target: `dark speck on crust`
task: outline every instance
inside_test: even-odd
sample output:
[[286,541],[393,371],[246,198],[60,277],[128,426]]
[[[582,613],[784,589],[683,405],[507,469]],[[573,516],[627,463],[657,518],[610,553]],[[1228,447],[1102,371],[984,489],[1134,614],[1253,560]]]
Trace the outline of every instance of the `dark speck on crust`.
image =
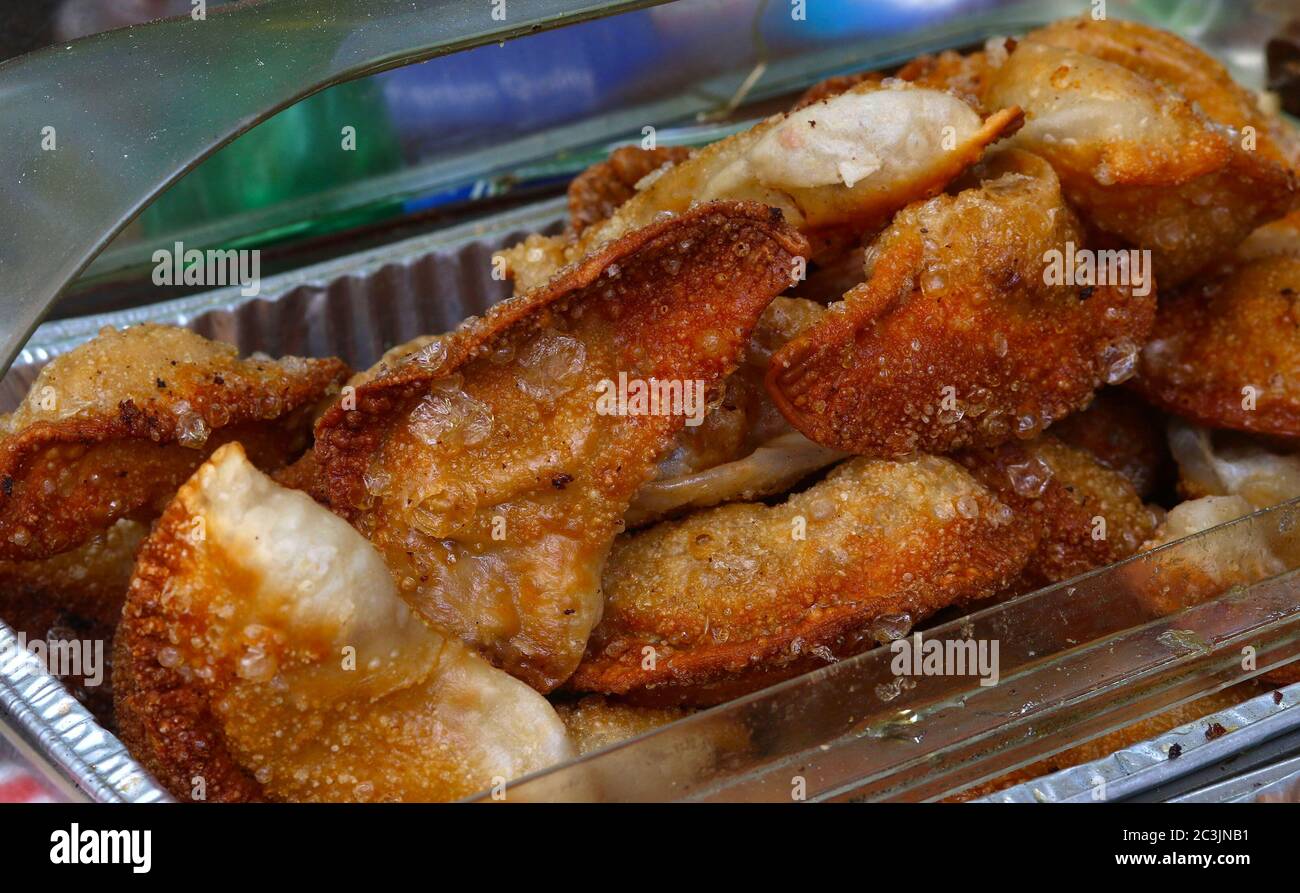
[[553,487],[558,490],[564,490],[567,485],[574,480],[572,476],[566,473],[560,473],[554,476],[553,475],[551,482]]

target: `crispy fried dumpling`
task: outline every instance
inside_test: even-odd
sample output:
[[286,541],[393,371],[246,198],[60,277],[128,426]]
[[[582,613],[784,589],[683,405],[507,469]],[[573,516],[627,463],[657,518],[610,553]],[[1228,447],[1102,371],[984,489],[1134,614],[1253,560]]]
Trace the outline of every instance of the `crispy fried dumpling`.
[[808,87],[789,110],[794,112],[842,94],[864,83],[880,84],[887,76],[881,71],[862,71],[828,77]]
[[[1133,246],[1152,251],[1157,281],[1163,289],[1180,283],[1239,244],[1256,226],[1289,213],[1298,199],[1295,176],[1286,163],[1266,151],[1248,148],[1250,141],[1228,121],[1212,120],[1201,107],[1160,81],[1145,75],[1143,66],[1130,67],[1050,43],[1067,32],[1055,30],[1041,38],[1030,34],[991,75],[986,101],[994,105],[1016,104],[1024,107],[1027,121],[1012,143],[1046,157],[1056,169],[1066,196],[1088,224]],[[1115,56],[1130,63],[1132,53]]]
[[995,449],[967,451],[957,457],[974,475],[1038,529],[1038,543],[1015,589],[1023,591],[1067,579],[1131,556],[1151,536],[1159,520],[1158,513],[1144,504],[1127,477],[1102,465],[1090,452],[1065,444],[1049,434],[1027,443],[1009,443]]
[[854,453],[895,458],[916,451],[945,453],[964,446],[989,446],[1036,433],[1064,415],[1086,406],[1098,385],[1119,383],[1132,374],[1155,311],[1154,288],[1134,285],[1050,283],[1044,266],[1053,251],[1061,255],[1084,244],[1083,229],[1062,198],[1056,177],[1044,160],[1024,152],[1008,152],[991,158],[980,185],[905,208],[868,252],[868,278],[814,325],[774,354],[768,373],[769,392],[794,427],[819,444]]
[[697,712],[681,706],[644,706],[601,695],[588,695],[555,703],[575,748],[584,756],[600,750],[615,749],[566,772],[532,781],[525,793],[541,801],[597,798],[600,802],[659,802],[704,788],[738,759],[750,758],[754,748],[751,729],[741,719],[719,715],[688,730],[675,730],[640,742],[636,750],[621,751],[615,747],[628,739],[650,733]]
[[220,448],[180,490],[142,549],[115,645],[115,695],[122,736],[136,757],[178,798],[220,801],[443,801],[466,796],[573,756],[562,724],[550,704],[526,685],[496,669],[460,643],[432,631],[403,603],[377,551],[347,523],[301,493],[281,487],[251,466],[237,443]]
[[519,294],[545,283],[563,264],[573,262],[599,246],[670,214],[679,214],[701,202],[716,200],[754,200],[781,210],[790,224],[806,234],[850,225],[864,231],[880,226],[897,210],[912,201],[933,195],[980,158],[985,147],[1014,129],[1019,120],[1019,109],[1003,109],[985,120],[955,96],[897,81],[888,86],[866,81],[841,94],[790,113],[774,116],[750,129],[706,147],[651,178],[607,220],[585,229],[577,240],[536,235],[503,253]]
[[706,510],[619,538],[604,573],[605,617],[593,633],[586,656],[569,684],[572,689],[630,696],[643,703],[708,705],[720,702],[874,646],[873,625],[906,626],[946,606],[983,598],[1001,590],[1019,573],[1037,540],[1027,523],[953,461],[928,456],[899,461],[855,459],[838,466],[823,481],[777,505],[735,504]]
[[[46,559],[23,561],[0,561],[0,605],[27,600],[43,603],[82,618],[92,619],[111,632],[120,615],[136,552],[148,529],[148,525],[123,518],[105,530],[98,532],[77,548]],[[0,608],[0,619],[8,619],[8,615]]]
[[720,202],[637,231],[602,250],[537,292],[502,303],[484,317],[357,389],[354,410],[339,401],[320,418],[314,450],[332,505],[378,546],[406,599],[434,625],[482,650],[492,661],[542,691],[553,689],[571,673],[601,612],[600,570],[633,496],[683,429],[685,414],[662,404],[659,413],[624,414],[605,399],[619,380],[678,383],[684,411],[686,386],[707,398],[736,366],[761,311],[786,286],[805,243],[769,208]]
[[73,549],[123,517],[146,521],[156,516],[178,488],[218,445],[238,439],[259,467],[277,469],[309,445],[313,409],[326,395],[335,392],[349,371],[339,359],[239,358],[235,348],[176,327],[146,324],[118,331],[106,328],[95,339],[53,360],[40,373],[22,406],[0,420],[0,559],[33,560]]
[[1004,60],[1008,51],[1005,38],[993,37],[986,43],[986,50],[964,54],[949,50],[933,55],[927,54],[914,58],[897,71],[896,77],[920,87],[944,90],[952,93],[980,112],[985,108],[985,99],[990,71]]
[[1246,262],[1234,262],[1169,294],[1163,295],[1150,341],[1142,351],[1138,376],[1130,383],[1144,398],[1162,408],[1205,425],[1276,436],[1300,438],[1300,256],[1273,255]]

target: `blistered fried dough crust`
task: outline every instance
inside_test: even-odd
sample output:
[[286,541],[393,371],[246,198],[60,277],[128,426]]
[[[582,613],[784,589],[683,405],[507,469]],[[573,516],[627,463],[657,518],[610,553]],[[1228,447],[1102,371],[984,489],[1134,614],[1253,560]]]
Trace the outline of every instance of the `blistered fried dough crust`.
[[1281,256],[1232,265],[1212,279],[1194,282],[1162,300],[1152,337],[1142,353],[1139,374],[1130,384],[1146,399],[1171,412],[1209,426],[1286,437],[1300,437],[1300,257]]
[[[134,561],[135,554],[148,529],[146,525],[130,520],[120,520],[106,530],[95,534],[78,548],[49,558],[31,561],[0,561],[0,603],[13,604],[27,601],[38,602],[73,615],[91,620],[111,631],[118,621]],[[0,619],[9,619],[0,609]]]
[[178,328],[147,324],[118,331],[106,328],[95,339],[52,361],[39,375],[23,405],[0,421],[0,559],[34,560],[72,549],[121,518],[149,519],[156,516],[181,483],[220,444],[238,439],[260,467],[276,468],[308,446],[313,407],[347,377],[348,369],[339,359],[239,359],[235,348]]
[[1036,156],[1013,151],[997,156],[981,186],[913,205],[901,212],[869,252],[874,261],[867,282],[846,294],[843,301],[773,356],[766,382],[777,406],[800,432],[824,446],[866,455],[897,457],[916,451],[945,453],[964,446],[989,446],[1037,431],[1088,403],[1094,388],[1129,376],[1156,310],[1154,288],[1139,297],[1130,286],[1045,284],[1048,253],[1084,244],[1082,227],[1062,199],[1052,168]]
[[1114,63],[1157,82],[1191,101],[1210,119],[1240,132],[1248,125],[1256,130],[1258,150],[1274,161],[1293,167],[1297,159],[1296,135],[1278,116],[1264,113],[1256,96],[1235,82],[1225,67],[1204,51],[1171,33],[1136,22],[1115,19],[1095,20],[1089,15],[1052,23],[1027,35],[1026,40],[1072,50]]
[[1132,484],[1140,497],[1146,498],[1170,479],[1173,466],[1165,434],[1163,415],[1128,391],[1120,389],[1102,389],[1086,410],[1071,415],[1051,427],[1051,433],[1066,443],[1090,452],[1103,466],[1123,474]]
[[1067,579],[1133,555],[1156,528],[1158,517],[1144,504],[1128,479],[1119,473],[1103,467],[1092,455],[1046,434],[1030,443],[1009,443],[998,448],[967,451],[957,457],[985,485],[1038,527],[1038,544],[1016,588],[1023,590]]
[[1232,249],[1258,225],[1287,214],[1297,203],[1296,177],[1288,167],[1261,151],[1244,148],[1242,135],[1202,114],[1191,102],[1156,81],[1114,63],[1044,43],[1022,42],[1002,66],[991,73],[987,101],[994,106],[1016,103],[1026,108],[1026,122],[1013,143],[1046,157],[1057,170],[1065,194],[1089,224],[1128,243],[1152,251],[1157,281],[1164,287],[1174,286]]
[[768,399],[762,381],[771,353],[814,322],[825,311],[822,306],[806,300],[778,296],[765,309],[753,331],[738,368],[727,379],[719,399],[712,404],[700,424],[684,427],[670,453],[660,461],[655,480],[663,480],[700,471],[745,456],[766,441],[789,431],[789,426]]
[[[893,77],[925,88],[949,91],[977,110],[983,109],[982,98],[986,88],[990,63],[985,52],[977,52],[965,55],[949,50],[936,55],[926,54],[914,58],[895,72]],[[885,78],[882,72],[859,72],[829,77],[809,87],[792,108],[796,111],[822,100],[839,95],[864,82],[878,83]]]
[[122,737],[133,753],[177,798],[229,801],[451,800],[572,756],[562,725],[549,704],[524,684],[495,669],[468,649],[429,630],[401,600],[378,554],[351,526],[300,493],[280,487],[252,468],[236,443],[222,448],[181,488],[141,550],[115,645],[115,696]]
[[776,297],[759,319],[739,369],[727,378],[721,400],[715,403],[699,426],[683,428],[672,450],[659,462],[654,478],[640,488],[625,518],[629,526],[637,526],[666,517],[688,507],[704,507],[741,499],[749,500],[784,492],[804,477],[844,457],[842,453],[814,444],[793,430],[771,402],[762,382],[772,352],[820,318],[825,311],[821,305],[802,299]]
[[[964,54],[949,50],[936,55],[923,55],[915,58],[898,70],[895,76],[918,86],[949,91],[977,110],[983,110],[991,64],[988,53],[982,51]],[[1000,41],[994,51],[1000,57],[1006,52]]]
[[555,703],[556,710],[564,724],[570,739],[581,756],[668,724],[691,714],[691,709],[676,707],[647,707],[623,703],[600,695],[588,695],[577,700]]
[[882,72],[867,71],[831,76],[814,84],[805,91],[789,110],[794,112],[844,93],[863,83],[879,84],[885,76]]
[[770,400],[762,382],[771,354],[804,329],[814,324],[825,312],[821,305],[802,299],[778,297],[765,310],[752,335],[740,368],[728,377],[722,399],[709,412],[700,426],[684,428],[671,452],[660,461],[654,479],[641,486],[625,517],[628,527],[640,526],[681,512],[688,508],[708,507],[736,500],[752,500],[785,492],[799,480],[845,457],[842,453],[813,443],[792,429]]
[[573,689],[632,696],[640,702],[707,705],[734,697],[872,646],[871,623],[885,615],[907,614],[914,622],[941,608],[990,595],[1004,587],[1021,570],[1035,542],[1033,531],[1007,506],[950,459],[923,456],[900,462],[856,458],[834,469],[824,481],[778,505],[737,504],[699,512],[679,522],[666,522],[619,539],[604,572],[606,612],[570,685]]
[[1232,258],[1233,262],[1245,262],[1270,257],[1287,256],[1300,257],[1300,210],[1258,228],[1238,247]]
[[627,146],[614,150],[607,160],[593,165],[574,178],[568,189],[569,227],[575,236],[588,227],[608,219],[624,203],[635,195],[638,183],[653,173],[681,162],[690,156],[691,150],[686,147],[660,147],[648,150],[636,146]]
[[627,527],[636,527],[692,509],[708,507],[739,500],[751,501],[785,492],[800,481],[846,457],[844,453],[815,444],[796,431],[789,431],[759,445],[745,455],[697,470],[657,479],[641,486],[625,517]]
[[683,428],[682,414],[603,414],[596,409],[601,380],[700,381],[708,394],[733,370],[762,310],[791,280],[795,259],[807,245],[772,209],[750,203],[707,205],[630,234],[531,294],[504,303],[439,345],[438,356],[423,354],[357,389],[355,412],[335,404],[319,420],[315,450],[334,509],[349,518],[383,553],[404,597],[433,623],[483,650],[494,662],[545,692],[571,674],[601,610],[599,571],[632,497]]
[[606,243],[671,214],[680,214],[698,203],[716,200],[753,200],[781,210],[790,224],[805,234],[834,233],[838,237],[846,226],[865,232],[879,226],[908,202],[935,194],[981,157],[986,146],[1014,131],[1022,119],[1018,108],[1003,109],[984,120],[961,100],[946,93],[897,82],[890,88],[866,81],[837,96],[785,115],[779,115],[693,153],[688,159],[671,167],[621,205],[609,219],[588,228],[575,240],[535,236],[503,253],[519,294],[546,282],[563,263],[573,262]]
[[[103,665],[96,668],[82,662],[79,673],[74,666],[60,677],[76,698],[87,706],[105,727],[113,728],[111,673],[112,640],[132,572],[136,552],[148,529],[144,524],[123,519],[74,550],[50,558],[34,561],[0,561],[0,618],[17,632],[25,633],[28,641],[74,640],[102,647]],[[94,679],[93,670],[102,671],[102,678]]]

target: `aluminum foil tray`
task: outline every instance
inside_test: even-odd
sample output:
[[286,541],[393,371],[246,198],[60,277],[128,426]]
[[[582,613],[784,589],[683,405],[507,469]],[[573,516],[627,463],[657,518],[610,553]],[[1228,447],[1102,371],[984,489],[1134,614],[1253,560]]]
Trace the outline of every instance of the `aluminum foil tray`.
[[[1132,586],[1134,566],[1191,560],[1225,530],[1219,528],[1130,561],[927,630],[925,637],[988,637],[1002,640],[1003,684],[983,689],[970,679],[927,677],[900,697],[886,648],[859,655],[515,783],[513,791],[543,800],[789,800],[792,776],[804,779],[808,799],[938,799],[1067,747],[1241,679],[1236,651],[1247,641],[1258,647],[1260,673],[1300,656],[1300,568],[1164,619],[1142,615]],[[140,309],[44,324],[0,385],[0,410],[18,404],[44,362],[88,339],[103,326],[153,321],[183,325],[251,352],[341,356],[357,368],[369,365],[389,347],[419,334],[446,330],[506,296],[509,285],[491,278],[491,253],[531,232],[556,230],[564,215],[564,201],[557,200],[263,280],[260,297],[246,299],[235,286]],[[20,654],[0,663],[0,734],[66,797],[141,802],[171,799],[62,685]],[[1288,532],[1300,528],[1300,502],[1227,524]],[[1300,729],[1300,709],[1279,714]],[[0,623],[0,644],[14,635]]]
[[[1300,682],[1250,699],[1234,707],[1216,712],[1149,739],[1119,750],[1102,759],[1074,766],[987,796],[976,802],[1097,802],[1123,800],[1147,793],[1180,779],[1211,769],[1229,758],[1281,738],[1286,748],[1300,747],[1300,736],[1293,734],[1300,726]],[[1202,787],[1197,792],[1168,798],[1182,802],[1213,799],[1216,803],[1254,793],[1252,773],[1239,774],[1243,766],[1233,766],[1235,777]],[[1261,771],[1268,773],[1267,784],[1283,783],[1293,773],[1300,773],[1300,762],[1293,759]],[[1206,728],[1217,723],[1228,733],[1212,739],[1207,738]]]

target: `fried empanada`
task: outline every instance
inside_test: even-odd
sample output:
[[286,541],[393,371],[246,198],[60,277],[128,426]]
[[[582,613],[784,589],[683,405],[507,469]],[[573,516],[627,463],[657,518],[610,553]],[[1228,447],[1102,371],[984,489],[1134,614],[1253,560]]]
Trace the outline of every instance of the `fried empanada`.
[[145,324],[122,330],[105,329],[95,339],[52,361],[40,373],[22,406],[0,420],[0,559],[35,560],[73,549],[123,517],[147,521],[156,516],[180,485],[217,446],[230,441],[241,441],[257,466],[277,469],[309,445],[313,410],[326,395],[335,392],[349,371],[340,360],[239,358],[235,348],[175,327]]
[[1024,107],[1027,121],[1012,143],[1046,157],[1057,170],[1065,194],[1090,226],[1152,253],[1156,280],[1162,288],[1173,287],[1231,250],[1261,224],[1289,213],[1298,202],[1296,178],[1289,166],[1264,150],[1248,148],[1249,140],[1224,121],[1211,120],[1192,101],[1136,69],[1031,38],[1018,44],[1005,63],[991,72],[986,101],[995,106],[1014,104]]
[[985,147],[1018,127],[1020,109],[1006,108],[984,120],[960,99],[946,93],[896,81],[889,86],[864,81],[841,94],[786,115],[779,115],[698,151],[654,178],[603,222],[585,229],[576,240],[535,235],[503,253],[519,294],[545,283],[560,267],[625,234],[703,202],[715,200],[753,200],[781,210],[790,224],[808,235],[849,227],[865,232],[881,225],[897,210],[912,201],[934,195],[981,157]]
[[753,758],[754,743],[751,731],[743,721],[733,716],[716,716],[687,730],[679,730],[641,742],[638,750],[620,751],[614,746],[690,716],[697,711],[679,706],[659,707],[638,705],[600,695],[587,695],[575,700],[558,701],[555,706],[574,744],[582,755],[611,748],[616,752],[531,783],[527,792],[540,800],[576,800],[574,788],[584,789],[601,802],[661,802],[699,791],[740,760]]
[[737,364],[761,311],[789,282],[805,241],[780,222],[780,212],[753,204],[710,204],[633,233],[588,258],[541,290],[496,306],[482,319],[357,389],[354,411],[337,402],[320,418],[314,450],[333,506],[380,548],[405,598],[434,625],[483,650],[494,662],[545,692],[571,674],[601,611],[600,571],[630,502],[684,426],[684,416],[668,405],[657,414],[625,414],[602,400],[618,380],[677,384],[680,391],[714,392]]
[[221,447],[177,493],[141,550],[115,646],[114,686],[121,736],[141,762],[178,798],[217,801],[439,801],[460,798],[573,756],[560,718],[544,698],[456,642],[428,629],[401,599],[377,551],[347,523],[301,493],[281,487],[251,466],[238,443]]
[[798,430],[824,446],[866,455],[896,457],[919,451],[945,453],[966,446],[992,446],[1017,436],[1032,436],[1054,421],[1088,404],[1098,385],[1119,383],[1131,374],[1155,313],[1155,293],[1151,286],[1047,284],[1049,252],[1065,253],[1084,243],[1082,226],[1064,202],[1050,165],[1025,152],[1007,152],[990,159],[981,185],[907,207],[868,252],[869,277],[823,317],[773,356],[766,381],[776,404]]
[[[1150,549],[1300,496],[1300,459],[1293,447],[1267,444],[1243,433],[1210,431],[1174,418],[1169,425],[1169,444],[1180,471],[1179,489],[1189,500],[1172,509],[1166,522],[1143,548]],[[1170,613],[1216,595],[1231,586],[1249,584],[1300,565],[1300,541],[1284,517],[1273,526],[1266,523],[1254,530],[1241,528],[1226,536],[1215,535],[1214,548],[1201,548],[1188,559],[1160,564],[1173,566],[1169,578],[1147,586],[1144,595],[1156,614]],[[1263,675],[1272,684],[1285,685],[1300,679],[1300,664]]]
[[1146,499],[1172,479],[1172,462],[1166,438],[1162,414],[1123,389],[1108,388],[1099,391],[1087,409],[1069,416],[1052,426],[1049,432],[1068,444],[1089,451],[1103,466],[1123,474],[1132,483],[1139,496]]
[[576,690],[628,695],[640,703],[712,705],[874,646],[873,623],[886,619],[894,626],[913,623],[944,607],[985,597],[1005,587],[1021,570],[1036,541],[1031,526],[953,461],[929,456],[899,461],[855,459],[835,468],[825,480],[777,505],[736,504],[698,512],[680,521],[666,522],[618,539],[604,572],[605,617],[593,633],[585,657],[568,686]]
[[1152,535],[1160,519],[1157,512],[1145,505],[1126,476],[1102,466],[1090,452],[1063,443],[1049,434],[1027,443],[1010,443],[994,449],[965,451],[957,457],[983,483],[1038,528],[1038,544],[1014,590],[1024,591],[1067,579],[1131,556]]
[[1209,426],[1291,438],[1300,437],[1300,256],[1277,255],[1229,265],[1211,278],[1200,279],[1162,298],[1151,339],[1142,351],[1139,373],[1130,385],[1146,399],[1165,410]]
[[[90,619],[111,632],[119,619],[136,552],[148,529],[146,524],[125,519],[116,522],[106,530],[98,532],[77,548],[46,559],[23,561],[0,560],[0,603],[10,605],[24,601],[38,602],[79,617]],[[0,620],[10,616],[0,609]]]
[[862,71],[828,77],[814,84],[803,93],[790,109],[792,113],[817,103],[840,95],[864,83],[880,84],[887,75],[878,71]]

